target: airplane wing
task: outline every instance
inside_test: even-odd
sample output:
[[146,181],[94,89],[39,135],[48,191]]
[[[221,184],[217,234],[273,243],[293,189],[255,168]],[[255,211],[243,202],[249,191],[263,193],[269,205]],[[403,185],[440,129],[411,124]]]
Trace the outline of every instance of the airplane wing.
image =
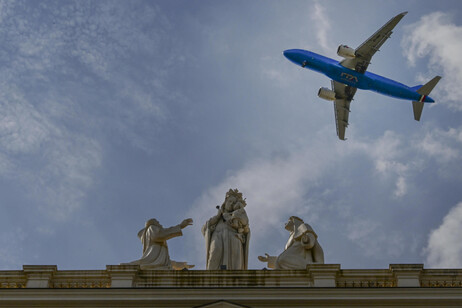
[[391,19],[381,28],[362,44],[355,50],[355,58],[351,59],[346,59],[340,62],[341,65],[361,73],[363,73],[366,71],[372,57],[379,49],[384,43],[391,35],[393,29],[398,23],[408,12],[404,12]]
[[348,121],[350,109],[350,104],[357,89],[336,81],[332,81],[332,89],[336,94],[336,98],[334,101],[334,107],[336,126],[337,130],[337,134],[340,140],[345,140],[345,130],[348,125]]

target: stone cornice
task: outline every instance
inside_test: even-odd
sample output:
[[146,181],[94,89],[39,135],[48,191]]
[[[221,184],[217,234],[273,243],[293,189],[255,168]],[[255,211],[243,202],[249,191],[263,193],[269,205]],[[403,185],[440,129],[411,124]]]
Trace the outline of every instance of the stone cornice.
[[58,270],[57,266],[25,265],[22,271],[0,271],[0,289],[13,288],[105,288],[208,288],[213,287],[228,288],[232,287],[255,288],[287,287],[296,288],[300,287],[309,288],[388,288],[411,287],[442,288],[462,287],[462,269],[424,269],[422,264],[391,264],[389,269],[343,269],[337,264],[315,264],[307,266],[306,270],[243,270],[239,271],[229,270],[214,271],[202,270],[168,271],[140,270],[138,265],[108,265],[105,270]]
[[408,306],[442,307],[446,306],[457,307],[462,301],[462,288],[325,288],[259,287],[251,288],[239,287],[217,288],[211,287],[207,288],[127,288],[91,289],[7,289],[0,290],[0,306],[5,307],[30,307],[38,304],[42,307],[81,307],[85,306],[110,307],[194,307],[222,300],[228,301],[248,307],[296,307],[319,306],[364,306],[371,307],[396,306],[401,307]]

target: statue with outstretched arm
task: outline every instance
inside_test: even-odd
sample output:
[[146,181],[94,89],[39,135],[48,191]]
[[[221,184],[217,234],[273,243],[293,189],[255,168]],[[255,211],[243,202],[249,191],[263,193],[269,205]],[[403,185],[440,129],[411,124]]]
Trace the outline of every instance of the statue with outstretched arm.
[[188,265],[187,262],[177,262],[170,259],[167,242],[167,240],[175,237],[182,236],[182,229],[193,224],[193,220],[190,218],[184,220],[179,224],[173,227],[165,228],[154,218],[147,221],[144,228],[137,233],[142,243],[143,247],[143,254],[141,259],[125,264],[139,264],[142,269],[168,270],[175,269],[175,270],[188,269],[194,267],[194,265]]

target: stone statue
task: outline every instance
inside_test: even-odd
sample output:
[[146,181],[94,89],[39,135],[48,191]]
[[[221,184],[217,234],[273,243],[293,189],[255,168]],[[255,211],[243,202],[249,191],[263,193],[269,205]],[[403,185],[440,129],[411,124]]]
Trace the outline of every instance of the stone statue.
[[201,229],[206,241],[206,270],[213,270],[226,269],[233,270],[240,270],[247,269],[248,265],[248,252],[250,235],[249,222],[245,209],[246,201],[242,198],[242,194],[236,189],[230,189],[227,193],[224,201],[221,207],[217,206],[218,212],[215,216],[209,219]]
[[269,255],[265,253],[265,256],[259,256],[258,259],[263,262],[267,262],[269,268],[280,269],[305,269],[307,264],[311,264],[315,263],[320,264],[324,264],[324,254],[322,249],[317,240],[317,235],[308,223],[307,225],[302,219],[295,216],[291,216],[285,225],[285,229],[290,232],[290,236],[284,251],[278,257]]
[[178,236],[182,236],[182,229],[193,223],[193,219],[189,218],[184,220],[178,225],[166,229],[155,219],[151,219],[147,221],[144,228],[137,233],[142,243],[143,247],[143,254],[141,259],[125,264],[139,264],[142,269],[169,270],[173,269],[177,270],[188,269],[194,267],[194,265],[189,265],[185,262],[177,262],[170,259],[167,244],[167,240]]

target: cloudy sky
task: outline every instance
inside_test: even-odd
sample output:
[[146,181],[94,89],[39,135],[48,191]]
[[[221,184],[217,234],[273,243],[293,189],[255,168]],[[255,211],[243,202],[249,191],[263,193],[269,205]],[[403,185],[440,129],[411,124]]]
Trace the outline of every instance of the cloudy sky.
[[[462,3],[458,1],[171,1],[0,1],[0,214],[0,269],[21,269],[23,264],[57,264],[59,269],[104,269],[106,265],[137,260],[141,255],[141,244],[136,235],[147,219],[155,217],[166,227],[192,216],[195,225],[184,230],[184,236],[169,241],[171,259],[196,264],[196,269],[205,269],[205,244],[199,228],[215,213],[228,188],[239,188],[247,199],[251,231],[250,268],[259,269],[266,266],[256,258],[266,252],[273,255],[281,253],[289,235],[282,227],[289,216],[298,215],[314,227],[325,253],[326,263],[339,263],[344,268],[388,268],[389,263],[424,263],[426,268],[462,267],[462,64]],[[340,60],[335,51],[339,43],[356,47],[396,14],[409,11],[373,60],[368,70],[412,86],[424,83],[436,75],[444,76],[431,95],[437,102],[424,108],[421,123],[413,120],[411,103],[359,90],[352,105],[346,142],[337,140],[332,103],[316,97],[319,87],[331,85],[327,77],[294,65],[282,56],[283,49],[303,48]]]

